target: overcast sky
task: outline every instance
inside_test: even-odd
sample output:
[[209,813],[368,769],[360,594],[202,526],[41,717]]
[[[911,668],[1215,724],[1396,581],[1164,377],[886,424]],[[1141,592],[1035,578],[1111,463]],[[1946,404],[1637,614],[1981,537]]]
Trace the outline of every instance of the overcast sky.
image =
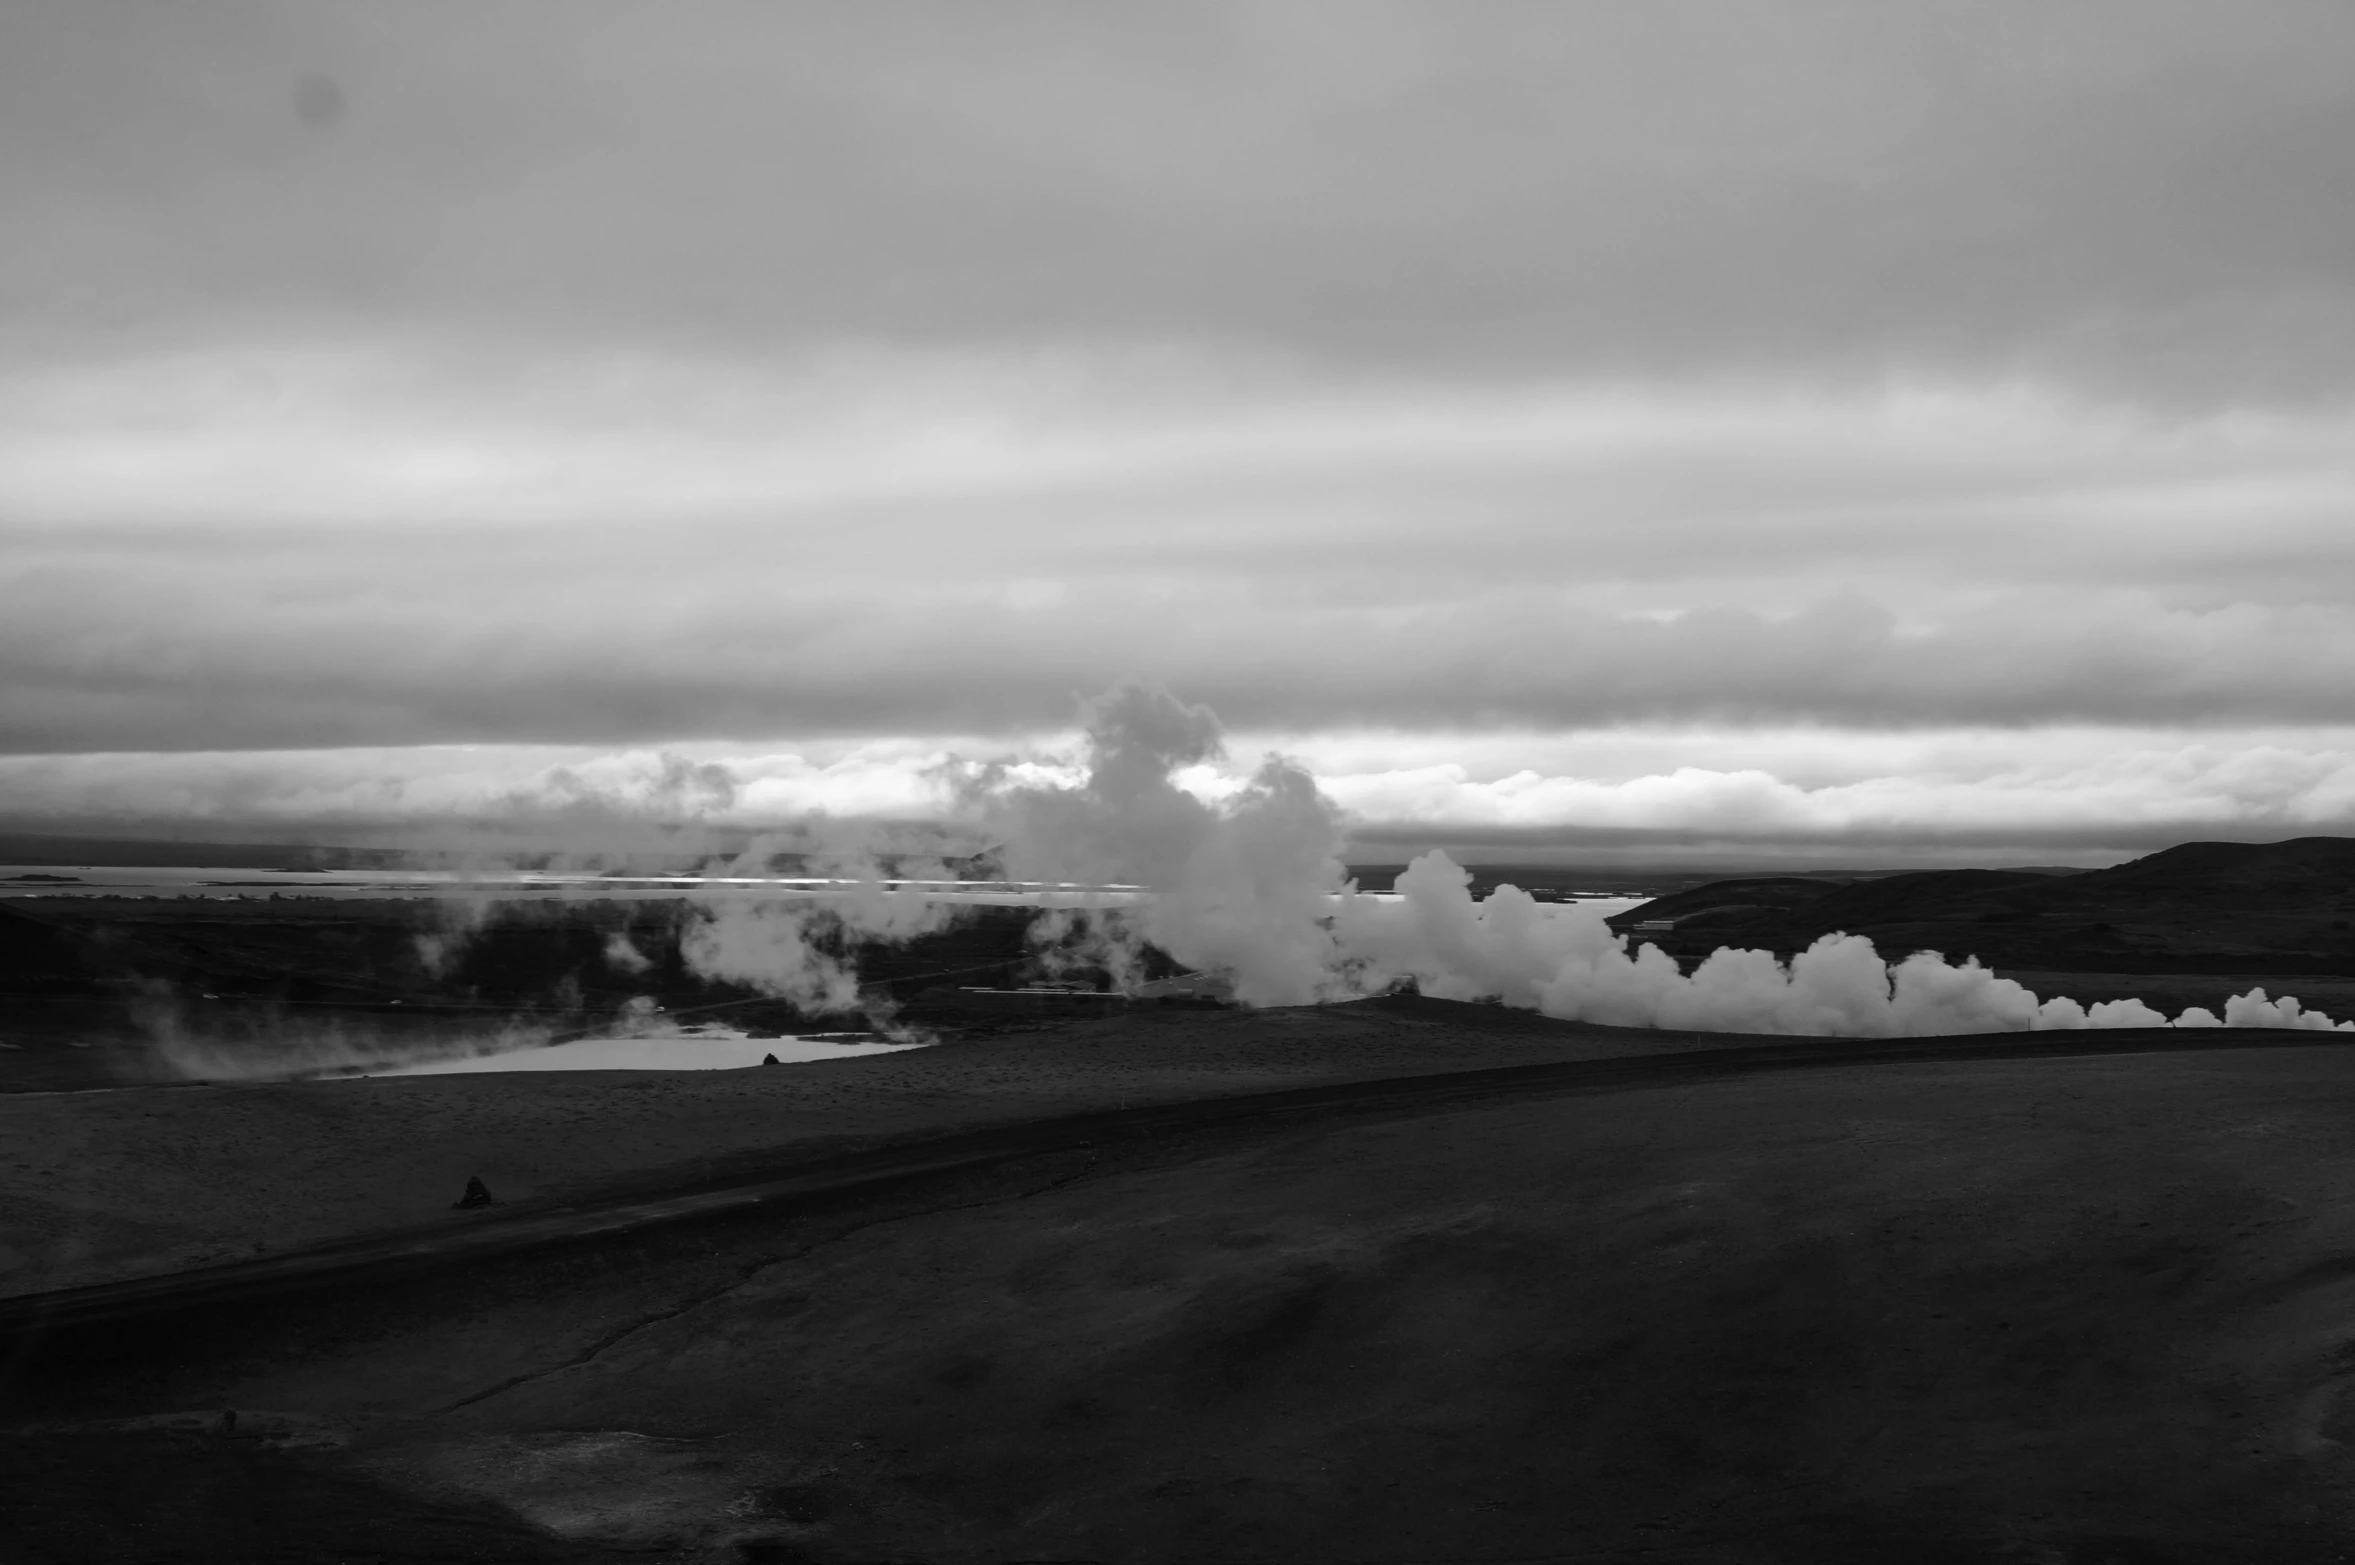
[[1146,677],[1219,711],[1241,766],[1272,745],[1308,758],[1371,842],[1463,841],[2105,861],[2185,836],[2355,831],[2355,9],[2340,1],[1711,2],[682,4],[6,0],[0,47],[0,823],[296,828],[404,820],[587,785],[658,803],[664,751],[732,768],[739,817],[924,812],[941,758],[1053,753],[1082,693]]

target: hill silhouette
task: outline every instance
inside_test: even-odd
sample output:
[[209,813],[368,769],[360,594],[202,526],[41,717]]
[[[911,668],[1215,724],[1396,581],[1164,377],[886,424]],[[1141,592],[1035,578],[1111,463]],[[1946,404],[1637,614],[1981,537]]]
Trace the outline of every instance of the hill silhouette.
[[2200,969],[2244,973],[2355,973],[2355,838],[2316,836],[2266,844],[2189,842],[2108,869],[2067,873],[2042,870],[1927,871],[1838,884],[1788,877],[1730,880],[1691,888],[1652,901],[1611,921],[1624,931],[1644,922],[1675,921],[1660,943],[1682,957],[1730,943],[1791,953],[1829,932],[1867,935],[1891,957],[1926,948],[1957,958],[1974,954],[1990,966],[2130,972]]
[[2112,868],[2072,878],[2082,886],[2098,887],[2106,894],[2129,890],[2154,895],[2193,895],[2209,897],[2247,894],[2274,900],[2286,897],[2303,901],[2343,898],[2355,887],[2355,838],[2315,836],[2268,844],[2216,842],[2185,843]]

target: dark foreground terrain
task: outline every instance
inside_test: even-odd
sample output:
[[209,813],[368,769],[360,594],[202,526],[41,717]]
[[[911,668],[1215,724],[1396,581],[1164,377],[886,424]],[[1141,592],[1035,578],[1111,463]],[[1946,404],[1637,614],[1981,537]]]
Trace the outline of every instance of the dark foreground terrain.
[[1867,1064],[1419,1104],[1394,1101],[1102,1139],[703,1224],[12,1343],[0,1529],[21,1560],[1292,1561],[2323,1562],[2355,1553],[2355,1169],[2343,1150],[2355,1100],[2355,1049],[2310,1037],[2276,1047]]
[[[0,914],[0,1561],[648,1561],[685,1565],[1096,1562],[2206,1565],[2355,1559],[2355,1049],[2332,1035],[2097,1034],[1935,1042],[1943,1057],[1894,1060],[1875,1046],[1803,1069],[1703,1073],[1699,1053],[1761,1040],[1611,1029],[1411,998],[1295,1011],[940,1018],[947,1046],[775,1070],[164,1085],[193,1058],[261,1061],[322,1037],[364,1051],[478,1026],[596,1027],[635,995],[782,1028],[806,1019],[682,970],[676,908],[612,901],[505,910],[457,939],[429,906],[288,898],[228,903],[32,898]],[[2211,1005],[2256,983],[2355,1014],[2355,855],[2321,838],[2263,849],[2204,843],[2090,875],[1964,873],[1699,887],[1633,915],[1680,920],[1663,941],[1691,961],[1721,942],[1793,950],[1832,927],[1989,960],[2046,994]],[[537,1243],[391,1265],[401,1235],[490,1234],[970,1133],[1014,1136],[1005,1155]],[[1030,972],[1021,918],[989,914],[868,967],[895,999]],[[46,1290],[151,1287],[142,1312],[63,1323]],[[273,1290],[234,1278],[341,1243],[350,1259]],[[1309,1094],[1280,1113],[1177,1113],[1275,1090]],[[450,1209],[470,1173],[501,1196],[485,1213]],[[1475,1070],[1535,1072],[1510,1090],[1464,1095]],[[1620,1079],[1576,1085],[1575,1068],[1637,1056]],[[1368,1099],[1365,1082],[1413,1075],[1443,1084]],[[605,954],[618,932],[650,963],[625,971]]]

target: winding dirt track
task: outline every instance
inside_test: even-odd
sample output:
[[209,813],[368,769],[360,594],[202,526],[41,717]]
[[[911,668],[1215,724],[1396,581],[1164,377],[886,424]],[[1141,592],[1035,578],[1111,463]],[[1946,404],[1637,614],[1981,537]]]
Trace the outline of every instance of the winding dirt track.
[[47,1333],[341,1286],[536,1249],[590,1242],[658,1226],[745,1213],[762,1207],[788,1211],[796,1202],[1081,1147],[1161,1136],[1258,1119],[1428,1107],[1517,1096],[1590,1095],[1777,1072],[1889,1065],[2205,1052],[2267,1048],[2355,1046],[2355,1037],[2331,1032],[2252,1029],[2185,1034],[2162,1028],[1882,1040],[1824,1039],[1677,1053],[1421,1074],[1067,1116],[813,1160],[761,1177],[507,1216],[495,1212],[453,1218],[448,1225],[311,1247],[260,1259],[159,1276],[0,1299],[0,1341],[27,1352]]

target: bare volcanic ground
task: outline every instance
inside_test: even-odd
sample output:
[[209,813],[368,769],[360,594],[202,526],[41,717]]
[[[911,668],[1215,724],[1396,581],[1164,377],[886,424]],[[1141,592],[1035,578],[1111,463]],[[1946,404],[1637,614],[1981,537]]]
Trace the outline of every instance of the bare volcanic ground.
[[1076,1149],[776,1214],[154,1324],[19,1369],[0,1465],[0,1530],[23,1560],[478,1560],[1404,1562],[2324,1562],[2355,1555],[2355,1051],[2323,1045],[2086,1058],[1847,1066],[1611,1092],[1319,1114]]
[[511,1209],[530,1210],[637,1190],[710,1183],[829,1153],[1064,1114],[1410,1074],[1713,1047],[1744,1039],[1561,1022],[1490,1008],[1409,1000],[1258,1012],[1154,1009],[903,1053],[750,1070],[565,1072],[122,1088],[116,1091],[0,1094],[0,1296],[59,1289],[271,1254],[299,1245],[452,1221],[449,1206],[477,1176]]

